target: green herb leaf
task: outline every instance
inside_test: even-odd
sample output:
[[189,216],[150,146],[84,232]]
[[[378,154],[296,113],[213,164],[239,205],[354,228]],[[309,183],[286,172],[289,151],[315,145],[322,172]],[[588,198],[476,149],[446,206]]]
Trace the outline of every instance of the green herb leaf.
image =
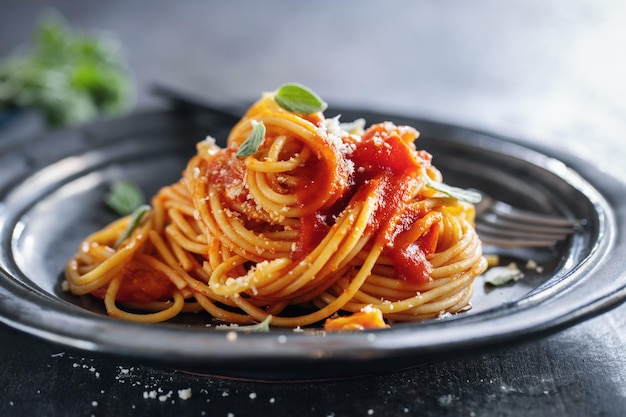
[[250,325],[239,325],[233,324],[215,327],[218,329],[241,332],[268,332],[270,329],[270,324],[272,319],[272,315],[268,315],[262,322]]
[[106,204],[120,216],[124,216],[132,213],[139,206],[144,203],[144,197],[138,186],[128,181],[122,180],[113,183],[110,190],[105,199]]
[[483,275],[485,284],[493,286],[501,286],[513,281],[517,281],[521,279],[524,275],[519,269],[515,263],[511,263],[506,266],[501,266],[493,267],[486,271]]
[[114,249],[116,249],[120,246],[123,241],[127,239],[140,224],[145,214],[149,212],[152,208],[148,205],[141,205],[134,211],[126,229],[118,239],[114,245]]
[[424,178],[426,179],[426,187],[432,188],[458,200],[470,203],[475,204],[481,201],[482,197],[480,193],[472,190],[464,189],[448,185],[444,183],[440,183],[432,180],[428,175],[424,174]]
[[256,153],[259,147],[263,141],[265,136],[266,129],[263,123],[252,120],[252,130],[250,134],[244,142],[240,146],[236,155],[238,157],[243,157],[252,155]]
[[131,80],[126,70],[119,48],[114,39],[103,35],[97,36],[87,35],[73,31],[59,14],[50,14],[41,19],[31,42],[20,52],[0,62],[0,109],[13,107],[39,111],[45,116],[47,123],[53,126],[79,124],[105,114],[116,114],[128,109],[132,95]]
[[293,113],[308,114],[324,111],[327,107],[327,104],[313,92],[304,86],[297,84],[286,84],[277,90],[274,97],[275,101],[284,109]]

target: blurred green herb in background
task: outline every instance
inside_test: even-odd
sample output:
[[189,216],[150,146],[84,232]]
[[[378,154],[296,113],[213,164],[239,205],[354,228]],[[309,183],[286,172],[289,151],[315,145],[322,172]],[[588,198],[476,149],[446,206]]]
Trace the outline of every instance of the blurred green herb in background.
[[29,49],[20,55],[8,57],[0,65],[0,112],[13,108],[36,109],[42,112],[48,124],[52,126],[71,125],[82,123],[102,115],[114,115],[122,112],[130,107],[132,94],[132,84],[125,68],[118,46],[108,36],[81,34],[73,31],[59,14],[48,14],[39,21],[32,44],[28,45]]
[[123,180],[118,180],[113,183],[109,191],[105,197],[105,201],[109,207],[119,215],[124,216],[131,214],[135,210],[144,203],[145,198],[140,188],[135,184],[129,181]]

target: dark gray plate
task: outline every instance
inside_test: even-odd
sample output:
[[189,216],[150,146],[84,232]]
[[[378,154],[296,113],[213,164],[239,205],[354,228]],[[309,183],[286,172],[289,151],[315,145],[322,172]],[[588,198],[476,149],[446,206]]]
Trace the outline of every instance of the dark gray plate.
[[553,332],[600,313],[621,302],[626,295],[626,258],[613,255],[626,253],[626,184],[608,176],[584,161],[547,149],[531,149],[513,141],[445,124],[342,109],[338,111],[345,121],[364,116],[369,123],[386,120],[413,125],[423,133],[417,144],[432,153],[448,184],[479,188],[519,206],[586,220],[584,228],[576,235],[552,249],[501,252],[505,260],[517,260],[522,269],[529,258],[543,266],[543,272],[527,271],[523,281],[491,290],[478,281],[470,312],[423,323],[397,324],[388,329],[358,333],[326,334],[315,329],[303,331],[273,330],[268,333],[238,334],[234,341],[226,331],[203,325],[205,317],[189,316],[171,324],[143,325],[115,320],[104,315],[101,306],[89,297],[74,297],[59,290],[64,266],[82,238],[115,218],[103,204],[103,197],[112,181],[126,178],[140,185],[147,196],[178,179],[197,142],[209,134],[223,140],[235,120],[223,114],[153,111],[75,129],[56,131],[17,145],[0,146],[0,320],[12,327],[71,348],[116,355],[190,371],[235,377],[277,380],[346,377],[419,365],[436,357],[526,340]]

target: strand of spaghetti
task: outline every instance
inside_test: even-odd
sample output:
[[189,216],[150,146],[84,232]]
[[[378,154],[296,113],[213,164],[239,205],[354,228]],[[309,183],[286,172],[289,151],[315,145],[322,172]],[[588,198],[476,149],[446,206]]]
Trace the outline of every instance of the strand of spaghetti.
[[[121,305],[124,309],[134,311],[159,312],[171,307],[172,303],[172,299],[167,301],[153,301],[144,303],[130,302],[123,302],[117,301],[117,304]],[[180,313],[200,313],[205,311],[199,303],[195,302],[191,302],[185,301],[183,308],[180,311]],[[181,295],[185,298],[184,294]]]
[[[141,226],[144,230],[135,233],[133,237],[129,238],[125,244],[120,248],[109,258],[104,261],[94,269],[83,275],[70,273],[75,271],[76,263],[70,261],[69,268],[71,279],[68,281],[70,288],[78,294],[85,294],[91,292],[89,289],[95,286],[95,288],[105,285],[114,276],[122,269],[124,264],[140,249],[145,240],[145,226]],[[96,234],[91,236],[94,241],[102,235]],[[120,228],[117,226],[125,222],[116,222],[113,228]],[[106,231],[103,235],[107,235]],[[126,223],[129,220],[125,219]]]
[[[380,302],[381,299],[388,300],[401,300],[410,298],[424,291],[421,287],[415,285],[411,287],[411,291],[402,291],[394,288],[390,288],[385,286],[377,285],[373,282],[376,276],[372,274],[363,285],[361,289],[363,293],[377,297],[376,303]],[[363,299],[363,303],[367,304],[371,303]]]
[[[260,161],[255,157],[250,156],[245,158],[244,162],[248,170],[269,173],[282,173],[290,171],[304,165],[305,158],[300,155],[294,155],[285,160],[280,160],[279,157],[280,152],[283,148],[284,144],[287,139],[284,135],[278,136],[280,137],[275,138],[264,161]],[[308,156],[310,153],[307,148],[302,148],[307,151],[304,155]]]
[[[252,303],[251,303],[249,299],[245,299],[241,297],[236,297],[234,299],[238,307],[249,315],[255,322],[261,322],[265,320],[270,316],[272,316],[271,325],[278,325],[285,320],[277,315],[287,306],[287,302],[280,302],[274,304],[268,308],[263,309],[259,308]],[[288,320],[297,319],[293,317]]]
[[251,324],[255,321],[247,314],[243,314],[237,313],[220,308],[216,304],[212,302],[210,298],[204,295],[200,294],[196,294],[197,301],[202,307],[206,311],[214,318],[226,322],[231,323],[242,324]]
[[169,186],[161,188],[158,193],[156,197],[158,199],[162,199],[166,208],[169,208],[168,205],[173,204],[184,207],[189,205],[190,197],[189,193],[185,184],[185,177],[175,183]]
[[169,224],[165,229],[166,234],[172,238],[179,246],[189,252],[197,254],[202,254],[206,253],[206,243],[202,242],[193,241],[183,234],[181,230],[173,224]]
[[288,160],[293,169],[304,166],[311,155],[311,148],[304,143],[293,140],[288,140],[287,135],[281,135],[273,140],[267,152],[266,161],[276,162],[281,161],[281,152],[292,156]]
[[440,302],[427,304],[417,309],[404,310],[403,312],[398,313],[392,312],[386,313],[386,317],[391,320],[398,320],[405,321],[407,317],[417,317],[423,320],[440,317],[446,313],[450,314],[459,312],[462,308],[457,306],[461,305],[465,308],[472,294],[472,290],[466,290],[462,292],[451,294]]
[[104,300],[105,307],[108,315],[112,317],[132,321],[146,323],[155,323],[168,320],[178,315],[182,310],[184,306],[184,299],[180,292],[176,291],[173,294],[173,303],[167,308],[161,311],[152,313],[144,313],[138,314],[127,312],[118,308],[116,304],[116,297],[123,277],[119,274],[109,283]]
[[[237,253],[255,262],[259,262],[272,255],[270,248],[264,247],[268,243],[263,239],[259,239],[254,232],[244,228],[243,236],[233,228],[232,223],[239,221],[234,216],[228,217],[224,214],[225,210],[221,203],[218,190],[213,186],[198,182],[195,192],[195,201],[204,200],[203,195],[214,196],[207,202],[210,204],[196,204],[201,219],[208,228],[211,235],[215,236],[219,236],[221,242],[226,246]],[[261,244],[263,246],[256,246],[255,243]]]
[[286,230],[288,229],[295,230],[299,229],[299,219],[273,215],[266,211],[261,209],[255,200],[251,198],[244,201],[232,200],[229,201],[229,208],[234,212],[251,220],[259,222],[263,222],[268,226],[279,226]]
[[307,283],[318,276],[323,277],[337,268],[340,263],[345,260],[344,256],[351,252],[365,231],[369,220],[377,206],[375,202],[376,197],[370,195],[363,203],[359,202],[346,209],[327,235],[320,243],[294,270],[295,279],[291,280],[282,290],[275,294],[280,297],[285,297],[296,292]]
[[384,274],[380,272],[380,269],[377,265],[378,272],[373,272],[364,285],[371,285],[380,288],[386,288],[392,291],[412,293],[416,291],[426,291],[436,286],[438,280],[430,280],[423,282],[416,282],[405,280],[401,280],[397,279],[392,271],[382,271],[387,273]]
[[336,296],[325,305],[320,307],[317,311],[304,315],[293,318],[273,317],[272,324],[279,326],[301,326],[313,323],[331,315],[343,307],[354,295],[369,275],[378,258],[384,247],[384,239],[379,237],[374,244],[368,254],[362,266],[350,283],[337,298]]
[[380,302],[380,298],[369,296],[362,294],[355,295],[355,300],[360,300],[360,303],[355,303],[353,307],[345,306],[353,311],[357,311],[367,305],[371,305],[381,310],[384,314],[388,314],[405,311],[410,309],[413,314],[420,314],[436,312],[438,313],[446,308],[433,307],[434,303],[438,302],[442,296],[450,297],[458,291],[466,289],[468,285],[472,283],[473,277],[465,275],[454,279],[442,280],[437,287],[429,290],[413,297],[394,302]]
[[272,323],[277,326],[288,327],[305,326],[317,322],[326,318],[340,310],[355,294],[369,275],[372,268],[383,249],[384,245],[380,242],[376,242],[373,246],[361,268],[342,293],[324,306],[311,313],[293,318],[284,317],[273,317]]
[[[184,286],[189,286],[194,294],[200,294],[210,298],[215,298],[216,294],[211,291],[208,286],[191,277],[188,273],[179,266],[173,254],[170,252],[165,243],[159,235],[155,233],[150,233],[149,236],[159,254],[163,259],[165,264],[176,273],[170,279],[176,278],[179,282],[174,284],[180,288],[184,288]],[[221,301],[226,301],[225,299],[221,299]]]
[[305,286],[288,298],[289,303],[292,305],[299,305],[308,303],[315,299],[324,292],[338,280],[342,278],[348,271],[351,267],[349,265],[326,275],[323,279],[316,279],[311,281]]
[[[298,156],[291,156],[289,159],[283,160],[274,159],[267,156],[261,161],[255,157],[247,156],[244,161],[248,171],[253,172],[258,172],[268,174],[273,174],[289,172],[299,167],[305,165]],[[280,137],[284,139],[284,135]]]
[[291,218],[301,217],[303,213],[300,207],[298,207],[298,199],[296,194],[282,194],[273,190],[271,186],[267,183],[266,178],[263,173],[249,171],[247,178],[247,186],[256,203],[264,211],[268,213],[272,219],[277,219],[280,223],[284,217]]
[[77,261],[79,271],[80,271],[81,275],[93,269],[98,265],[115,254],[115,250],[109,246],[92,242],[85,242],[79,249],[74,260]]
[[[204,262],[203,268],[210,277],[214,270],[233,255],[233,252],[226,247],[222,245],[220,241],[216,238],[212,238],[209,242],[209,262]],[[244,266],[240,266],[242,267],[232,269],[235,276],[239,276],[244,275],[247,271]],[[204,282],[208,283],[208,279]]]
[[[475,233],[467,233],[458,240],[458,243],[444,251],[437,254],[430,258],[430,262],[434,266],[430,276],[435,279],[451,276],[460,269],[468,269],[481,255],[481,249],[479,239]],[[453,259],[459,259],[459,262],[452,262]]]
[[[188,251],[187,247],[184,248],[180,243],[182,241],[184,245],[185,242],[180,235],[176,235],[176,232],[172,232],[173,227],[171,229],[169,225],[166,229],[166,233],[165,237],[170,248],[172,253],[178,262],[182,269],[188,272],[192,270],[196,266],[193,261],[192,252]],[[180,237],[180,240],[176,239]]]
[[[295,150],[288,160],[284,161],[279,160],[279,156],[287,140],[286,136],[282,135],[273,141],[263,163],[254,157],[247,157],[244,162],[248,170],[247,183],[250,193],[258,204],[267,211],[289,217],[297,217],[299,213],[296,205],[298,201],[297,196],[291,191],[285,190],[283,184],[287,185],[285,173],[305,165],[311,150],[305,146],[300,149]],[[276,173],[280,173],[281,182],[277,180]],[[297,180],[293,180],[292,188],[297,186]]]
[[413,223],[410,228],[402,233],[395,239],[394,244],[400,247],[406,247],[413,242],[417,242],[419,238],[427,232],[436,224],[441,220],[443,216],[442,213],[435,211],[430,211],[421,218]]
[[[203,269],[204,257],[201,255],[186,251],[169,235],[165,237],[172,250],[172,252],[175,256],[183,270],[190,274],[195,279],[204,282],[208,282],[209,276]],[[205,254],[207,248],[205,244]]]
[[256,292],[265,285],[274,281],[284,273],[284,270],[290,266],[292,262],[289,258],[280,258],[258,264],[245,275],[234,278],[227,273],[234,267],[242,265],[248,260],[236,254],[218,266],[213,272],[209,281],[209,288],[216,294],[227,296],[234,296],[252,289]]
[[[388,313],[387,315],[390,319],[394,319],[404,321],[416,316],[425,319],[431,318],[439,316],[443,313],[456,313],[467,309],[473,293],[473,285],[468,285],[457,293],[453,293],[441,299],[441,303],[432,302],[417,309],[413,309],[407,310],[401,313]],[[468,278],[471,280],[474,278]]]
[[165,224],[166,212],[163,206],[157,203],[155,198],[151,203],[150,222],[151,220],[150,228],[158,233],[162,233]]
[[[363,292],[355,294],[355,300],[360,300],[360,303],[351,304],[347,304],[344,308],[350,311],[358,311],[366,305],[370,304],[378,308],[385,314],[390,314],[394,311],[400,311],[405,310],[411,307],[414,314],[420,314],[424,312],[424,308],[420,310],[413,308],[417,305],[423,305],[446,294],[453,294],[458,289],[471,284],[476,272],[481,273],[486,264],[478,262],[479,270],[473,271],[469,274],[464,274],[467,280],[457,277],[460,272],[467,270],[466,263],[473,265],[480,259],[480,253],[476,253],[471,262],[458,262],[455,266],[454,273],[445,276],[457,278],[441,278],[433,280],[424,288],[416,287],[417,291],[425,291],[413,297],[398,302],[384,303],[380,303],[380,294],[375,291],[370,296]],[[334,297],[327,293],[323,302],[331,302]],[[472,239],[469,243],[476,243],[477,239]],[[343,287],[335,290],[338,294],[343,288]],[[463,241],[461,241],[457,246],[463,246]],[[475,232],[469,234],[475,237]],[[445,266],[450,271],[451,266]],[[341,285],[342,281],[336,284]]]
[[473,246],[462,252],[467,253],[468,257],[469,258],[465,259],[459,257],[457,262],[452,263],[448,265],[436,268],[432,271],[439,276],[454,276],[459,273],[467,270],[472,267],[475,263],[479,261],[480,255],[480,251],[479,247]]
[[130,220],[130,216],[125,216],[111,223],[107,226],[87,236],[84,240],[86,242],[100,242],[105,245],[107,245],[111,248],[113,248],[114,244],[126,228]]
[[[440,232],[438,242],[438,246],[442,248],[447,248],[454,247],[455,244],[464,237],[464,228],[461,227],[460,220],[448,214],[442,208],[441,212],[445,214],[440,224]],[[434,266],[447,263],[451,257],[455,256],[456,252],[447,252],[440,250],[438,255],[431,257],[430,261]]]
[[214,237],[210,237],[208,240],[208,247],[207,260],[203,264],[203,268],[209,276],[213,273],[214,269],[220,265],[224,259],[230,255],[228,250],[225,246],[222,250],[223,245],[221,243],[218,239]]
[[[95,269],[108,259],[115,255],[115,250],[107,245],[96,242],[85,242],[80,246],[79,250],[66,266],[66,270],[71,272],[72,276],[68,277],[69,283],[78,286],[93,283],[98,278],[96,273],[89,274],[92,276],[83,277]],[[110,265],[111,269],[115,266]]]
[[[412,315],[420,316],[433,315],[432,309],[438,314],[442,309],[439,307],[432,308],[433,303],[439,302],[431,297],[428,300],[424,299],[423,295],[419,295],[397,302],[386,300],[382,302],[380,298],[374,297],[368,297],[361,293],[357,293],[352,300],[351,300],[342,307],[343,311],[356,312],[362,310],[364,307],[369,306],[379,309],[386,317],[394,313],[407,311],[410,309]],[[341,293],[343,286],[339,285],[332,289],[332,293],[324,294],[323,303],[330,303],[336,298],[336,294]]]
[[265,172],[252,170],[248,172],[247,180],[247,184],[250,191],[259,205],[265,210],[278,216],[297,217],[302,215],[302,211],[297,205],[298,199],[296,194],[288,194],[277,192],[273,188],[268,182]]
[[[254,305],[247,300],[242,297],[235,297],[233,299],[237,306],[243,311],[251,317],[254,321],[261,322],[265,320],[270,314],[265,310],[258,307]],[[274,316],[272,316],[272,321],[274,321]]]
[[91,280],[89,281],[84,279],[82,275],[77,271],[76,260],[71,260],[66,267],[66,274],[68,289],[77,295],[82,295],[90,293],[101,287],[105,286],[116,276],[120,273],[123,268],[123,266],[116,268],[103,268],[98,270],[97,267],[93,269],[89,272]]
[[313,180],[315,187],[307,195],[306,204],[299,207],[298,216],[310,214],[332,202],[336,201],[338,191],[346,187],[347,175],[342,165],[339,150],[326,135],[321,135],[319,129],[309,121],[273,116],[259,117],[258,121],[264,124],[268,130],[288,131],[295,138],[309,146],[315,152],[315,156],[321,165],[317,167],[313,174],[325,179],[319,181]]
[[[373,209],[363,211],[363,204],[359,203],[351,210],[345,210],[321,242],[302,260],[294,264],[285,275],[276,277],[273,281],[268,282],[267,286],[262,286],[257,289],[261,295],[275,299],[291,298],[295,293],[313,280],[322,281],[325,275],[320,272],[337,252],[338,248],[352,230],[358,239],[349,239],[348,242],[358,240],[359,230],[361,234]],[[356,222],[360,223],[355,227]],[[284,266],[291,266],[290,264]]]
[[168,246],[161,236],[153,231],[148,234],[150,240],[154,246],[156,251],[160,256],[164,263],[172,273],[168,273],[168,276],[177,288],[182,289],[189,285],[190,281],[195,281],[181,266]]
[[[278,241],[289,242],[290,246],[295,242],[299,235],[299,229],[293,229],[291,225],[285,225],[285,230],[271,230],[262,232],[263,236],[268,238],[272,240]],[[298,221],[297,226],[301,223]]]
[[[193,219],[193,208],[190,206],[183,206],[177,205],[171,208],[167,212],[169,221],[179,230],[184,234],[184,236],[191,240],[195,240],[202,232],[198,227],[194,220],[194,223],[190,223],[189,220]],[[184,212],[185,208],[191,211],[191,215]],[[191,201],[188,202],[191,204]]]
[[292,251],[293,239],[283,239],[283,235],[279,233],[272,233],[256,232],[248,228],[240,221],[234,220],[230,225],[233,231],[240,237],[249,239],[250,243],[256,247],[259,253],[259,249],[271,253],[270,257],[266,252],[265,257],[267,258],[274,257],[272,258],[290,257]]

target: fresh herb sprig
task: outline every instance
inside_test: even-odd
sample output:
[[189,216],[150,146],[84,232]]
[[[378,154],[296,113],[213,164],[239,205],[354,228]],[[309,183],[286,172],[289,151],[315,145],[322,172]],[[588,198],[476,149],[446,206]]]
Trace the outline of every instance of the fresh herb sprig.
[[299,84],[293,83],[283,85],[274,93],[274,99],[279,106],[288,111],[295,113],[306,114],[310,114],[325,110],[327,108],[327,104],[316,94],[311,90]]
[[[299,84],[293,83],[282,85],[274,94],[273,97],[277,104],[282,108],[290,112],[301,114],[310,114],[323,111],[327,108],[327,104],[311,90]],[[265,138],[266,129],[262,122],[252,120],[252,131],[245,141],[240,146],[236,155],[238,157],[245,157],[255,154]]]
[[443,193],[449,196],[458,200],[474,204],[480,203],[482,197],[480,193],[473,190],[465,189],[457,187],[451,186],[447,184],[434,181],[424,172],[423,176],[425,179],[425,185],[430,188],[434,189]]
[[114,246],[114,249],[117,249],[133,232],[136,228],[140,225],[143,218],[152,208],[148,205],[141,205],[133,212],[130,220],[125,230],[119,237]]
[[111,186],[109,192],[106,194],[105,199],[106,204],[116,213],[121,216],[129,215],[130,214],[145,201],[144,196],[140,188],[135,184],[126,180],[120,180],[114,182]]
[[511,282],[516,282],[524,277],[524,273],[519,269],[515,263],[511,263],[506,266],[499,266],[493,267],[486,271],[483,275],[485,284],[492,286],[501,286],[507,284]]
[[244,157],[252,155],[256,153],[259,147],[262,143],[265,137],[266,129],[263,123],[255,120],[251,121],[252,126],[252,130],[250,134],[244,142],[240,146],[237,152],[236,157]]
[[269,314],[264,320],[258,323],[249,325],[225,325],[215,327],[221,330],[233,331],[238,332],[266,332],[270,331],[270,324],[272,320],[273,316]]
[[74,125],[85,122],[101,115],[108,115],[120,113],[129,107],[132,95],[131,81],[118,47],[111,37],[104,35],[83,34],[71,30],[61,16],[55,13],[48,13],[39,21],[32,41],[22,53],[11,56],[0,63],[0,110],[15,108],[40,111],[50,126]]

